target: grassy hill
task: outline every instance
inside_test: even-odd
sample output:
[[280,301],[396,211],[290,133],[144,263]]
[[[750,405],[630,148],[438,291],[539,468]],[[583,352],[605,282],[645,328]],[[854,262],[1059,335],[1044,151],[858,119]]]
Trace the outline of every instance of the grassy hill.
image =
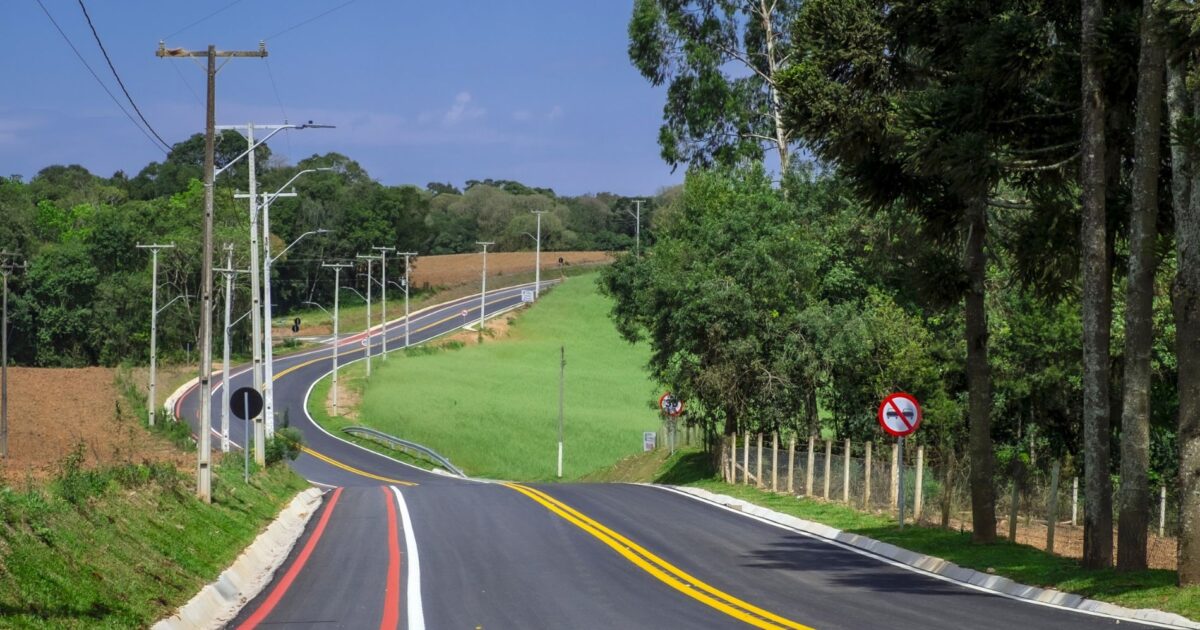
[[[506,336],[476,345],[394,356],[389,362],[376,361],[374,376],[362,392],[359,423],[435,448],[473,476],[523,480],[555,479],[560,346],[566,349],[564,479],[577,479],[641,450],[642,431],[654,431],[660,423],[654,407],[658,390],[643,372],[649,348],[621,340],[607,315],[611,304],[597,291],[594,273],[570,279],[542,296],[539,303],[513,318]],[[315,417],[338,428],[347,422],[338,418],[330,422],[322,409],[328,387],[328,378],[315,391],[310,407]],[[355,364],[347,376],[361,374],[361,364]]]

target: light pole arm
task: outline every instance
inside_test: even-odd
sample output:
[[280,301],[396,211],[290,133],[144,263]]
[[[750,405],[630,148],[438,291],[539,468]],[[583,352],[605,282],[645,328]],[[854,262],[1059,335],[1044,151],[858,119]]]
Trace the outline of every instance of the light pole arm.
[[327,315],[332,318],[332,314],[326,309],[318,303],[309,301],[304,301],[303,304],[311,305],[316,307],[323,311]]
[[323,171],[332,171],[337,169],[330,167],[319,167],[317,168],[305,169],[297,173],[275,192],[269,195],[266,195],[264,202],[268,204],[272,203],[275,199],[278,196],[301,176],[308,173]]
[[367,301],[366,297],[355,289],[351,287],[346,286],[342,286],[341,289],[351,291],[359,297],[365,302]]
[[214,182],[216,177],[235,164],[241,159],[245,157],[264,143],[269,139],[279,132],[285,129],[299,129],[304,127],[301,125],[282,125],[272,131],[245,151],[233,159],[224,166],[214,171],[213,176]]
[[164,311],[172,304],[176,301],[180,299],[188,299],[192,297],[187,295],[181,295],[175,297],[157,310],[156,314],[160,313]]
[[322,234],[330,232],[330,230],[320,229],[317,230],[309,231],[302,234],[298,237],[290,244],[277,254],[269,259],[272,264],[282,257],[285,253],[302,240],[308,236],[316,234]]

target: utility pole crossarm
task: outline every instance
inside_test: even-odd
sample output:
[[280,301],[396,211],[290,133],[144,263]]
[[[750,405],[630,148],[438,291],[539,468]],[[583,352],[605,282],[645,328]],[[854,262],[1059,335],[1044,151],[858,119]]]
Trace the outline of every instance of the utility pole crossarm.
[[265,41],[260,41],[258,50],[254,51],[217,51],[212,47],[206,51],[191,51],[181,48],[166,48],[164,41],[160,40],[158,48],[155,53],[157,57],[164,58],[173,58],[206,57],[210,55],[217,57],[267,57],[268,53],[265,46]]

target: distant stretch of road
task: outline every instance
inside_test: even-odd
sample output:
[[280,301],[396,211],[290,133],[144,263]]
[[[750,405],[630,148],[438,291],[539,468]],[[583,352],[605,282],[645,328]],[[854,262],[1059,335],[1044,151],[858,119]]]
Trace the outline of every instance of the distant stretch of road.
[[[427,472],[344,441],[318,428],[306,414],[305,401],[314,383],[331,371],[331,346],[275,360],[276,405],[304,435],[308,446],[293,467],[309,480],[329,489],[324,502],[270,585],[246,606],[230,627],[360,628],[609,629],[658,628],[979,629],[1020,630],[1118,627],[1116,620],[1010,599],[950,582],[663,488],[628,484],[528,484],[473,481]],[[479,318],[479,296],[453,301],[412,316],[410,340],[419,344]],[[491,291],[486,298],[489,314],[520,303],[521,286]],[[362,334],[339,341],[342,364],[363,357]],[[195,389],[180,399],[176,412],[196,427],[198,402]],[[404,348],[404,322],[389,323],[389,352]],[[250,374],[242,369],[231,381],[234,388],[250,384]],[[214,399],[213,429],[219,433],[219,390]],[[230,426],[234,444],[243,444],[241,424]],[[1119,628],[1149,628],[1125,620]],[[381,351],[377,334],[371,352]]]

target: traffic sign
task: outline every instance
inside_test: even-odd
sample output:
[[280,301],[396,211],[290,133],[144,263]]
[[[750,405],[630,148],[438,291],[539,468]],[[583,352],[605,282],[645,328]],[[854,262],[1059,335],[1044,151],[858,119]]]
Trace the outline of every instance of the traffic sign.
[[888,395],[881,404],[878,411],[878,419],[881,426],[886,432],[895,437],[903,437],[914,433],[920,425],[922,418],[922,412],[918,402],[912,395],[901,392]]
[[301,318],[298,317],[294,319],[293,324],[294,326],[298,328],[301,324]]
[[263,406],[263,399],[260,393],[252,387],[244,387],[237,390],[231,394],[230,403],[230,407],[235,416],[243,420],[255,417],[261,413]]
[[659,400],[659,406],[663,413],[669,416],[674,417],[680,415],[683,410],[683,402],[667,391]]
[[460,314],[463,318],[467,317],[469,313],[468,309],[463,309]]
[[298,324],[294,324],[291,328],[292,332],[294,333],[298,333],[300,329],[299,325]]
[[534,302],[534,291],[530,290],[521,290],[521,298],[522,302]]
[[656,439],[657,435],[656,432],[643,432],[643,451],[647,452],[655,450],[656,446]]

